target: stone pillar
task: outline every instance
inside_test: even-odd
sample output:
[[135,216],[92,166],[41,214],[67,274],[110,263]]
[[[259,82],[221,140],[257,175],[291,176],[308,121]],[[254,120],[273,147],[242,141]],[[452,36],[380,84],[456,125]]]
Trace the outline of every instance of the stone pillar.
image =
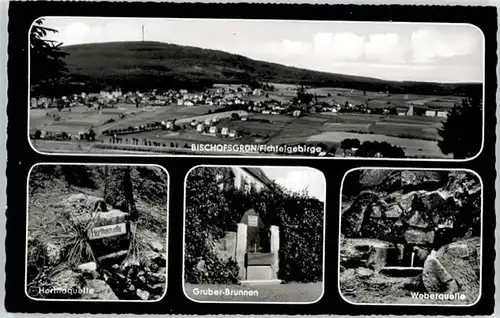
[[280,247],[279,240],[279,227],[274,225],[273,224],[270,228],[271,235],[270,240],[271,240],[270,245],[270,249],[273,254],[273,275],[272,279],[277,279],[277,276],[279,268],[279,245]]
[[245,257],[247,246],[247,225],[243,223],[238,223],[236,239],[236,261],[239,267],[239,272],[238,279],[242,280],[246,279],[245,261]]

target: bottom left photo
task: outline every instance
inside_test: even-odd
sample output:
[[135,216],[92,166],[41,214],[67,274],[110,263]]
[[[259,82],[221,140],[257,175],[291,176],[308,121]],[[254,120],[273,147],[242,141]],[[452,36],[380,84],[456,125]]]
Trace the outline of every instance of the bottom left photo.
[[40,164],[32,167],[28,177],[26,271],[25,291],[28,297],[37,300],[42,300],[141,301],[158,301],[165,295],[167,286],[167,243],[169,188],[169,173],[162,167],[154,165],[122,165]]

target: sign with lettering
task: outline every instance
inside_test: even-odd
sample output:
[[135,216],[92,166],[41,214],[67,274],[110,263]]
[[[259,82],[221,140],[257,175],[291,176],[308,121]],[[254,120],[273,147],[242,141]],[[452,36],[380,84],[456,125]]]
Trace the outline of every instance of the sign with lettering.
[[248,226],[253,227],[258,227],[258,216],[250,215],[248,217]]
[[120,223],[116,224],[97,227],[90,229],[88,235],[90,240],[98,239],[103,238],[121,235],[127,233],[126,227],[126,223]]

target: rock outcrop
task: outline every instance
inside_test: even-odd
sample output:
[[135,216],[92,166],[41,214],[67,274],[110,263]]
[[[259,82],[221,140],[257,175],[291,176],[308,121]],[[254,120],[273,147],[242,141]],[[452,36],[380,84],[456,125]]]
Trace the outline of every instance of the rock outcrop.
[[393,191],[389,194],[381,190],[375,191],[364,191],[359,194],[342,214],[341,230],[346,237],[357,238],[373,238],[390,242],[430,247],[443,240],[443,235],[447,235],[443,242],[450,242],[454,237],[461,238],[469,230],[477,234],[480,228],[480,182],[475,176],[465,172],[453,172],[446,176],[441,172],[408,170],[408,171],[375,172],[370,170],[361,176],[380,177],[379,183],[370,179],[370,184],[375,184],[375,188],[380,189],[380,184],[390,184]]
[[474,302],[479,294],[480,268],[480,238],[471,239],[453,242],[442,247],[437,251],[433,251],[425,261],[423,273],[423,283],[428,292],[441,292],[452,293],[460,291],[467,295],[470,302]]
[[345,268],[352,268],[365,267],[377,271],[384,267],[389,263],[394,262],[401,259],[403,251],[399,247],[394,244],[374,239],[343,239],[341,246],[340,257],[340,264]]
[[[342,202],[340,261],[340,286],[342,294],[352,300],[373,303],[375,298],[382,299],[397,289],[399,294],[390,297],[405,297],[412,303],[411,292],[448,293],[461,293],[465,298],[451,301],[457,304],[470,304],[475,302],[480,293],[481,182],[473,173],[462,171],[445,172],[437,171],[418,171],[370,170],[359,173],[361,191],[357,197],[351,194],[344,197],[349,202]],[[390,275],[393,271],[398,275]]]

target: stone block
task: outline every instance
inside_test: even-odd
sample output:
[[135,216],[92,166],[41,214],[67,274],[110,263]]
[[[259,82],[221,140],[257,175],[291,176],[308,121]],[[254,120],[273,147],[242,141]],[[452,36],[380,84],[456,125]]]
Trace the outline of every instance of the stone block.
[[424,245],[431,244],[434,242],[434,231],[428,231],[413,229],[411,229],[406,231],[404,235],[405,239],[408,244],[420,245]]
[[271,266],[267,266],[263,265],[265,266],[248,266],[247,269],[247,280],[269,280],[273,279],[273,270]]
[[442,174],[436,171],[418,170],[406,170],[401,172],[401,182],[403,187],[422,187],[424,186],[429,187],[433,186],[437,187],[443,182],[443,178]]
[[429,227],[429,223],[424,220],[421,212],[417,211],[415,211],[408,221],[408,224],[413,227],[420,228],[424,229]]
[[236,246],[236,261],[239,267],[239,272],[238,279],[245,279],[245,257],[247,246],[247,225],[243,223],[238,223],[237,227]]
[[390,218],[399,218],[403,212],[399,205],[395,204],[390,206],[389,206],[385,212],[385,217]]
[[413,204],[414,199],[417,193],[418,192],[411,192],[409,193],[404,194],[400,197],[399,202],[398,202],[403,211],[406,212],[410,211],[411,208]]
[[452,243],[447,246],[447,253],[455,257],[463,258],[464,259],[469,257],[470,255],[470,251],[466,243]]
[[357,268],[356,271],[356,275],[360,278],[365,279],[370,277],[373,276],[374,272],[371,270],[367,268]]
[[439,191],[434,191],[427,193],[420,196],[421,203],[423,208],[427,211],[435,211],[447,203],[446,202],[447,198],[445,194]]
[[100,275],[97,272],[97,264],[94,262],[90,262],[86,263],[79,265],[77,269],[81,272],[84,277],[89,277],[96,278]]
[[372,211],[370,216],[373,218],[381,218],[382,216],[382,212],[380,207],[378,206],[372,206]]
[[424,268],[422,278],[423,283],[425,287],[428,292],[442,292],[448,288],[442,286],[447,286],[454,279],[443,266],[440,262],[435,256],[435,254],[433,251],[427,258],[424,264]]

